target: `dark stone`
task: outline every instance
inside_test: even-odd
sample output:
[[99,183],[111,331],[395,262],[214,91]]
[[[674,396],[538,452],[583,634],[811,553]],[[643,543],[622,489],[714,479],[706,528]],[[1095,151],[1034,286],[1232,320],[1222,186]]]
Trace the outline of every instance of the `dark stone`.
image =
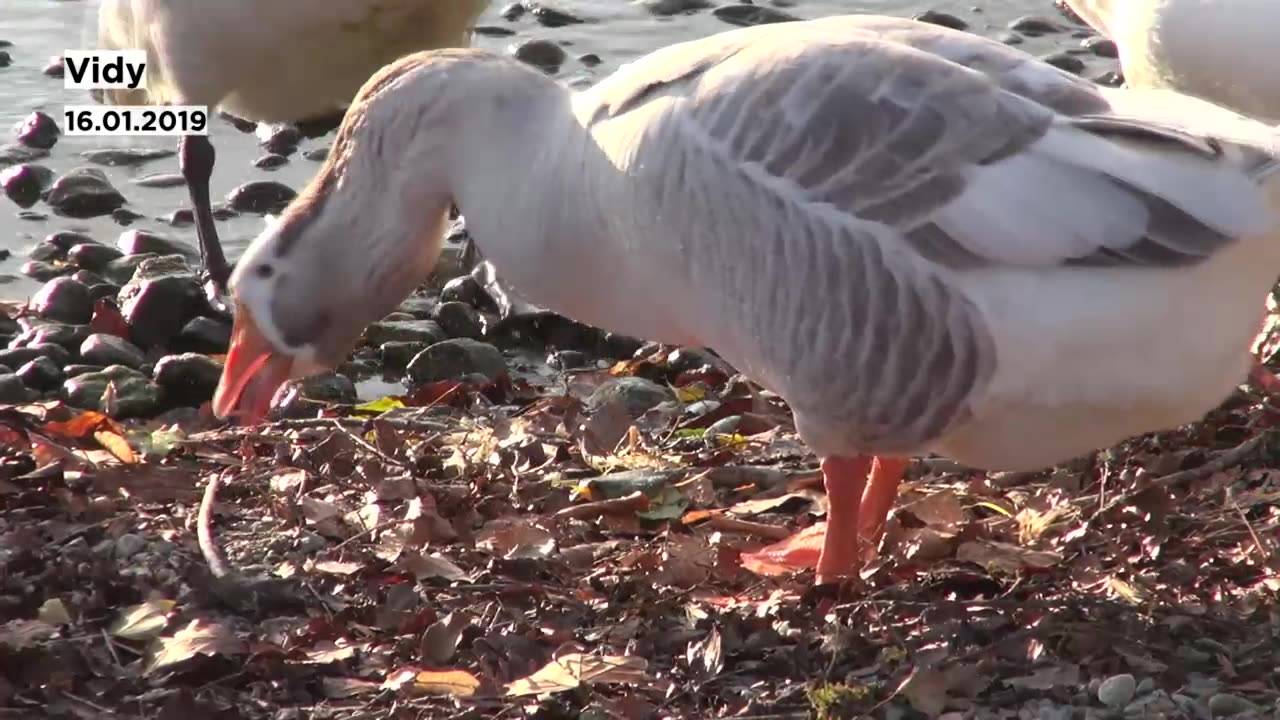
[[33,326],[16,336],[11,342],[11,347],[35,346],[48,344],[62,348],[71,354],[77,353],[80,346],[90,333],[87,324],[74,324],[48,323]]
[[530,39],[515,46],[511,51],[515,58],[538,69],[550,74],[557,72],[567,57],[566,52],[557,44],[551,41],[543,39]]
[[1010,22],[1008,27],[1013,30],[1032,37],[1063,32],[1065,28],[1046,18],[1035,16],[1022,16]]
[[477,307],[484,293],[478,281],[472,276],[468,274],[454,278],[446,283],[441,290],[440,298],[442,302],[458,302]]
[[38,243],[27,252],[27,257],[33,260],[48,262],[62,260],[66,259],[66,252],[61,248],[51,243],[42,241]]
[[388,321],[384,320],[370,324],[364,332],[365,342],[370,345],[380,346],[388,342],[400,341],[405,342],[417,342],[430,345],[448,338],[447,334],[436,322],[429,320],[412,320]]
[[43,165],[23,163],[0,170],[0,186],[6,196],[21,208],[30,208],[38,202],[42,193],[50,186],[53,180],[53,171]]
[[444,302],[435,307],[434,319],[449,337],[459,337],[477,339],[481,337],[483,330],[480,316],[476,309],[470,305],[460,302]]
[[30,114],[19,123],[15,129],[16,138],[18,142],[29,147],[47,150],[52,148],[56,144],[61,133],[56,121],[46,113],[35,111]]
[[116,365],[122,365],[136,370],[146,362],[146,356],[141,350],[126,340],[115,335],[103,333],[96,333],[89,336],[81,345],[79,351],[84,362],[105,366]]
[[406,377],[414,383],[424,383],[476,373],[493,381],[507,372],[506,362],[499,350],[492,345],[468,338],[457,338],[439,342],[429,346],[412,359],[406,368]]
[[142,348],[149,348],[167,345],[191,319],[207,310],[208,304],[198,280],[181,256],[172,255],[151,258],[140,263],[132,278],[124,286],[119,295],[122,315],[130,327],[131,339]]
[[17,375],[27,387],[40,391],[48,391],[56,389],[65,379],[65,374],[61,367],[47,357],[37,357],[20,367],[17,371]]
[[93,305],[86,285],[76,280],[66,277],[59,277],[47,283],[28,300],[28,307],[39,316],[52,320],[68,323],[87,323],[91,318]]
[[123,253],[118,249],[95,243],[90,244],[81,244],[74,247],[67,253],[67,260],[78,267],[97,272],[101,271],[112,261],[123,257]]
[[66,378],[77,377],[89,373],[101,372],[104,368],[96,365],[82,364],[70,364],[63,368]]
[[143,215],[126,208],[121,207],[114,210],[110,213],[112,220],[117,224],[123,226],[127,226],[138,220],[143,219]]
[[198,257],[198,251],[186,244],[176,240],[143,230],[134,229],[122,233],[115,244],[124,255],[132,255],[152,253],[158,255],[180,255],[190,258]]
[[296,192],[280,182],[263,180],[265,181],[253,181],[243,184],[231,191],[226,200],[230,207],[238,211],[258,214],[279,213],[296,197]]
[[712,11],[712,15],[722,21],[732,25],[744,27],[775,23],[796,21],[800,18],[771,7],[740,4],[719,6]]
[[79,232],[63,230],[55,232],[48,235],[43,239],[43,242],[54,246],[66,253],[76,246],[83,244],[88,244],[101,245],[98,242],[88,235]]
[[57,55],[51,57],[46,65],[42,69],[42,74],[50,78],[61,79],[65,76],[65,65],[63,56]]
[[575,350],[561,350],[550,353],[545,360],[549,366],[555,369],[562,370],[567,370],[584,367],[590,365],[590,360],[585,353]]
[[1,374],[0,379],[0,403],[11,404],[17,404],[31,402],[38,398],[38,393],[26,387],[21,378],[14,374]]
[[44,261],[28,261],[20,267],[19,272],[38,281],[47,281],[68,274],[72,272],[71,268],[52,264]]
[[164,390],[166,400],[171,404],[197,406],[211,399],[219,381],[223,366],[208,356],[197,353],[184,353],[164,357],[156,364],[153,375],[154,382]]
[[100,271],[106,278],[112,282],[122,285],[132,279],[138,267],[145,261],[159,257],[151,252],[146,254],[126,255],[118,259],[109,262]]
[[79,218],[86,218],[109,214],[124,204],[126,198],[113,187],[103,172],[95,168],[79,167],[68,172],[55,181],[46,198],[47,203],[62,215]]
[[93,272],[85,269],[79,269],[69,276],[72,279],[82,283],[88,287],[91,297],[93,286],[106,283],[105,279]]
[[1118,47],[1114,40],[1100,36],[1093,36],[1082,41],[1081,46],[1085,49],[1097,56],[1107,58],[1118,58]]
[[35,162],[48,156],[50,151],[29,147],[15,143],[8,143],[0,145],[0,167],[6,167],[14,164]]
[[159,159],[163,159],[176,155],[176,150],[159,148],[129,147],[127,148],[115,148],[101,149],[82,152],[81,156],[90,162],[101,165],[114,167],[119,166],[136,166]]
[[302,153],[303,158],[315,162],[323,162],[328,158],[329,149],[327,146],[308,149]]
[[199,316],[192,319],[185,324],[172,344],[175,349],[188,352],[221,354],[228,351],[233,327],[229,324],[209,317]]
[[135,179],[131,181],[140,187],[157,188],[161,189],[168,188],[186,186],[186,179],[179,173],[152,173]]
[[284,416],[293,416],[312,413],[317,407],[332,403],[351,404],[356,402],[357,394],[353,383],[347,376],[335,372],[330,372],[286,382],[278,392],[276,397],[280,398],[277,411]]
[[1041,58],[1041,60],[1060,69],[1073,74],[1079,75],[1085,68],[1085,63],[1079,58],[1069,53],[1059,52]]
[[263,138],[260,144],[269,153],[285,156],[293,154],[297,149],[304,137],[298,127],[288,124],[279,124],[269,125],[259,124],[257,131],[259,137]]
[[[100,411],[118,419],[153,415],[160,407],[160,389],[139,371],[115,364],[99,372],[82,374],[65,381],[62,386],[62,395],[65,401],[72,406]],[[114,385],[114,402],[107,403],[105,396],[109,383]]]
[[89,291],[91,298],[96,301],[102,298],[110,298],[114,299],[119,296],[120,286],[110,282],[102,282],[102,283],[91,285]]
[[1113,70],[1102,73],[1093,79],[1094,82],[1100,85],[1108,87],[1121,87],[1124,83],[1124,78],[1121,72]]
[[427,342],[405,341],[390,341],[380,344],[379,351],[383,365],[390,371],[402,371],[414,357],[428,346]]
[[275,153],[268,153],[256,159],[253,164],[257,168],[263,170],[274,170],[288,164],[289,161],[287,156]]
[[25,347],[0,349],[0,365],[11,367],[19,367],[38,357],[47,357],[60,366],[68,365],[71,359],[71,354],[62,346],[50,343],[44,343]]
[[640,4],[649,12],[656,16],[668,16],[689,13],[709,8],[713,5],[707,0],[641,0]]
[[581,24],[587,22],[581,18],[561,10],[536,3],[525,3],[526,7],[536,22],[546,27],[555,28],[576,24]]
[[930,9],[918,14],[913,17],[914,20],[933,24],[957,30],[963,31],[968,29],[969,25],[966,21],[952,14],[940,11]]
[[607,381],[596,388],[588,398],[586,404],[588,409],[593,412],[601,409],[606,405],[618,405],[632,417],[638,417],[659,404],[674,399],[673,393],[667,388],[652,381],[637,376],[626,376]]
[[610,332],[606,332],[602,339],[601,354],[609,357],[621,359],[632,358],[645,343],[640,339],[630,336]]

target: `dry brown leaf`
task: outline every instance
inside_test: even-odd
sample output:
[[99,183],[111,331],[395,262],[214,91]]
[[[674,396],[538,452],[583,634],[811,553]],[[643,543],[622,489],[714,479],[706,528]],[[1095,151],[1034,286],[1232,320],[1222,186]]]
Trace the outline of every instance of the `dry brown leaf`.
[[947,700],[947,680],[943,673],[933,669],[925,668],[917,668],[911,674],[908,679],[900,688],[900,692],[908,701],[914,709],[930,717],[936,717],[944,710]]
[[971,562],[983,567],[989,572],[1017,573],[1027,569],[1043,569],[1058,566],[1062,561],[1062,555],[1056,552],[1028,550],[1015,545],[993,541],[973,541],[962,543],[956,551],[956,560]]
[[556,539],[552,533],[524,518],[514,517],[495,519],[485,524],[478,532],[476,538],[476,547],[481,550],[507,559],[518,558],[545,558],[550,556],[556,548]]
[[401,556],[397,564],[401,569],[413,573],[418,580],[436,577],[440,577],[449,580],[467,579],[469,576],[458,566],[452,562],[438,555],[426,555],[418,552],[406,551]]
[[58,632],[58,626],[38,620],[17,619],[0,626],[0,645],[5,645],[17,650],[24,649],[38,642],[48,639]]
[[647,662],[644,658],[635,656],[599,656],[576,653],[570,653],[553,660],[530,676],[516,680],[506,687],[507,696],[539,695],[574,689],[584,684],[603,683],[622,683],[645,685],[651,683],[647,673]]
[[317,572],[333,575],[348,576],[353,575],[365,567],[361,563],[341,561],[322,560],[314,563],[313,569]]
[[227,656],[243,654],[246,650],[245,644],[225,625],[196,619],[172,636],[158,638],[153,644],[143,673],[148,675],[158,670],[184,662],[198,655],[222,655]]
[[321,677],[321,685],[323,696],[330,699],[344,699],[365,694],[375,693],[381,690],[381,684],[354,678]]
[[943,529],[953,529],[965,524],[966,516],[961,502],[958,496],[950,491],[942,491],[925,496],[917,500],[905,504],[903,510],[913,515],[922,522],[930,526],[937,526]]
[[1004,684],[1017,688],[1032,690],[1048,690],[1061,686],[1073,686],[1080,683],[1080,670],[1077,665],[1071,664],[1039,669],[1029,676],[1004,679]]

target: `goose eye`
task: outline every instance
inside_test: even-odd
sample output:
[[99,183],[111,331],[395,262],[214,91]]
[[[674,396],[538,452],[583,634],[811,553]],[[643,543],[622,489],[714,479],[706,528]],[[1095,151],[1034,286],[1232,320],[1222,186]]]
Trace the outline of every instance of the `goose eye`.
[[270,279],[274,274],[274,269],[269,265],[264,264],[256,266],[255,271],[258,278],[265,279]]

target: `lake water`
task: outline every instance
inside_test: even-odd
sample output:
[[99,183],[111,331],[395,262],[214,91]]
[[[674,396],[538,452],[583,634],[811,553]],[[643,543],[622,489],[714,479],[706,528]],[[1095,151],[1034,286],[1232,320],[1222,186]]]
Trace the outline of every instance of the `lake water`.
[[[625,62],[661,46],[731,29],[708,10],[672,17],[657,17],[627,0],[556,0],[547,4],[595,22],[556,28],[541,27],[528,15],[510,22],[499,15],[508,2],[499,0],[486,13],[480,24],[515,31],[508,37],[477,35],[475,45],[502,52],[533,37],[562,42],[570,56],[558,76],[569,82],[603,76]],[[0,69],[0,143],[12,140],[12,127],[33,110],[41,110],[60,120],[63,105],[90,103],[87,92],[63,90],[61,80],[44,76],[41,71],[51,58],[68,49],[93,47],[97,7],[91,0],[0,0],[0,40],[9,40],[13,65]],[[1009,21],[1030,14],[1061,21],[1050,0],[991,0],[979,8],[963,4],[951,6],[919,0],[787,0],[771,3],[802,19],[857,12],[870,12],[909,16],[927,9],[945,10],[967,21],[973,31],[994,36],[1006,35]],[[81,220],[55,216],[40,202],[25,217],[12,202],[0,195],[0,247],[13,253],[0,263],[0,299],[23,299],[39,285],[18,273],[27,251],[49,232],[67,229],[84,231],[100,241],[111,244],[124,229],[109,217]],[[300,190],[320,166],[297,153],[289,163],[273,171],[259,170],[251,163],[264,153],[254,135],[242,133],[216,117],[210,131],[219,156],[212,181],[214,202],[248,180],[270,178]],[[128,199],[128,208],[145,216],[128,227],[154,231],[195,245],[194,228],[172,228],[164,218],[188,202],[185,188],[145,188],[133,183],[139,176],[177,171],[177,158],[169,157],[131,168],[101,168]],[[120,146],[174,148],[174,138],[62,137],[44,163],[58,174],[85,163],[81,151]],[[228,254],[234,258],[263,227],[262,217],[243,214],[218,224]],[[1027,39],[1022,47],[1035,55],[1080,45],[1080,39],[1060,34]],[[604,61],[590,69],[573,59],[590,52]],[[330,143],[332,135],[304,142],[300,151]],[[1092,59],[1091,75],[1106,69],[1104,62]]]

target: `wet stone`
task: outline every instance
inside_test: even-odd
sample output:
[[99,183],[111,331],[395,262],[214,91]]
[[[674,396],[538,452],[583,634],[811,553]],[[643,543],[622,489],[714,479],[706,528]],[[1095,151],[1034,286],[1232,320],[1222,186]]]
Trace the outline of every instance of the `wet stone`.
[[1084,71],[1085,67],[1084,61],[1074,55],[1068,53],[1061,52],[1048,55],[1041,58],[1042,61],[1067,72],[1078,75]]
[[83,283],[68,277],[59,277],[44,284],[28,302],[28,307],[39,316],[52,320],[69,323],[86,323],[91,319],[93,306],[87,286]]
[[109,214],[124,204],[125,198],[111,184],[104,173],[96,168],[80,167],[72,170],[57,179],[49,191],[45,201],[60,214],[78,218],[86,218]]
[[382,343],[379,347],[379,351],[382,362],[389,370],[396,371],[403,370],[415,356],[427,348],[430,343],[413,341],[389,341]]
[[35,400],[38,396],[37,392],[27,387],[19,376],[14,374],[0,374],[0,403],[8,404],[29,402]]
[[100,271],[106,278],[112,282],[122,285],[132,279],[138,267],[145,261],[159,256],[151,253],[146,254],[126,255],[118,259],[109,262]]
[[80,347],[80,356],[86,362],[105,366],[120,365],[135,369],[139,368],[146,360],[145,354],[138,348],[126,340],[114,335],[103,333],[96,333],[89,336]]
[[1114,40],[1100,36],[1093,36],[1082,41],[1081,46],[1096,56],[1108,58],[1118,58],[1118,48]]
[[1022,16],[1010,22],[1008,28],[1032,37],[1063,32],[1063,27],[1049,19],[1037,16]]
[[38,357],[21,366],[15,373],[20,378],[25,386],[40,391],[47,391],[56,389],[65,379],[65,374],[62,368],[47,357]]
[[617,378],[606,382],[597,387],[588,398],[586,405],[592,412],[608,405],[619,404],[631,417],[638,417],[659,404],[674,399],[674,395],[668,388],[646,379],[639,377],[630,376]]
[[40,261],[52,261],[65,259],[66,251],[56,245],[46,241],[42,241],[31,248],[27,253],[27,257],[33,260]]
[[567,370],[584,367],[590,364],[590,360],[585,353],[575,350],[560,350],[551,353],[547,356],[546,361],[547,365],[558,370]]
[[196,277],[181,256],[160,256],[146,260],[139,264],[134,276],[122,289],[119,295],[122,314],[131,329],[131,339],[140,346],[146,348],[167,345],[190,320],[207,308],[207,301]]
[[[115,364],[95,373],[87,373],[72,378],[63,383],[62,394],[66,402],[73,406],[103,412],[115,418],[144,417],[154,414],[160,406],[160,389],[139,371]],[[105,396],[109,384],[114,385],[114,398],[110,403]]]
[[209,317],[199,316],[192,319],[184,325],[173,342],[175,349],[189,352],[206,353],[224,353],[228,350],[231,338],[232,328],[230,324]]
[[63,372],[66,378],[71,378],[90,373],[100,372],[104,369],[102,366],[78,363],[68,365],[63,368]]
[[925,22],[957,30],[967,30],[969,26],[967,22],[956,16],[949,13],[930,9],[918,14],[913,17],[914,20]]
[[97,272],[103,269],[111,262],[120,258],[124,255],[120,250],[109,246],[94,243],[90,244],[80,244],[73,247],[67,252],[67,260],[78,267]]
[[136,221],[145,218],[142,214],[133,211],[127,208],[122,207],[112,211],[110,215],[113,221],[117,224],[123,226],[127,226]]
[[160,256],[173,255],[178,255],[195,258],[199,252],[184,243],[167,237],[146,231],[136,229],[127,231],[121,234],[116,243],[117,248],[125,255],[131,255],[152,253]]
[[186,182],[185,178],[179,173],[151,173],[132,180],[133,184],[143,187],[164,189],[169,188],[185,186]]
[[88,287],[91,297],[93,293],[93,286],[106,283],[105,279],[93,272],[81,268],[68,277],[82,283]]
[[197,406],[211,399],[218,383],[223,366],[208,356],[197,353],[183,353],[164,357],[156,364],[153,374],[153,381],[163,389],[166,401],[171,404]]
[[380,346],[388,342],[398,341],[431,344],[447,339],[447,335],[441,326],[432,320],[385,320],[373,323],[366,328],[364,337],[367,343],[371,345]]
[[414,383],[425,383],[454,378],[474,373],[482,375],[491,381],[496,379],[507,372],[506,362],[499,350],[492,345],[468,338],[457,338],[439,342],[429,346],[411,360],[406,369],[406,377]]
[[329,152],[329,147],[320,147],[318,148],[312,148],[307,150],[302,153],[304,159],[315,162],[322,162],[327,159]]
[[1259,711],[1258,706],[1246,699],[1230,693],[1218,693],[1211,696],[1208,701],[1208,707],[1211,714],[1215,717],[1221,717],[1237,715],[1247,713],[1255,713]]
[[155,148],[129,147],[131,148],[110,148],[87,151],[81,153],[81,157],[95,164],[114,167],[121,166],[137,166],[150,161],[168,158],[175,155],[176,151],[171,149]]
[[46,150],[50,149],[56,144],[61,133],[56,121],[46,113],[35,111],[24,118],[15,128],[15,134],[18,142],[29,147]]
[[68,231],[64,230],[51,233],[44,238],[42,242],[54,245],[63,251],[68,252],[77,245],[86,244],[90,244],[101,245],[89,235],[74,231]]
[[667,16],[683,14],[708,8],[713,5],[707,0],[639,0],[638,4],[655,16]]
[[435,321],[449,337],[479,339],[483,331],[480,315],[474,307],[461,302],[444,302],[436,307],[434,315]]
[[33,207],[39,200],[41,195],[53,182],[53,171],[43,165],[23,163],[0,170],[0,187],[8,198],[21,208]]
[[12,65],[12,55],[8,51],[0,50],[0,68],[6,68]]
[[1100,684],[1097,690],[1097,696],[1099,700],[1103,704],[1113,708],[1118,708],[1127,705],[1133,698],[1136,692],[1136,680],[1132,674],[1119,674],[1107,678]]
[[60,79],[64,77],[65,73],[65,65],[63,56],[60,55],[56,56],[52,56],[41,71],[43,75],[51,78]]
[[347,376],[334,372],[329,372],[289,381],[281,392],[281,406],[291,406],[298,407],[299,402],[304,405],[312,403],[335,403],[350,404],[356,402],[357,394],[354,384]]
[[770,7],[739,4],[718,6],[712,13],[713,16],[722,21],[732,25],[744,27],[783,22],[789,22],[799,20],[800,18]]
[[512,55],[518,60],[548,73],[556,73],[567,58],[566,52],[557,44],[551,41],[542,39],[532,39],[521,43],[512,49]]
[[31,347],[49,345],[58,347],[70,354],[75,354],[80,346],[90,333],[87,324],[73,324],[49,323],[30,328],[17,336],[13,341],[15,347],[22,346]]
[[402,319],[430,319],[433,313],[435,302],[428,298],[420,295],[412,295],[402,301],[396,312],[402,314],[410,316]]
[[260,139],[262,147],[269,153],[282,157],[293,154],[303,139],[303,134],[297,126],[289,124],[259,124],[255,131]]
[[484,293],[478,281],[472,275],[464,275],[452,279],[445,284],[441,290],[440,296],[441,302],[458,302],[473,306],[478,306]]
[[285,155],[274,153],[268,153],[256,159],[253,163],[254,167],[263,170],[274,170],[288,164],[289,160]]
[[602,354],[615,358],[633,358],[645,342],[635,337],[606,331],[602,339]]
[[0,365],[11,367],[20,367],[32,360],[39,357],[47,357],[60,366],[68,365],[72,356],[66,349],[58,345],[50,344],[42,344],[35,346],[0,349]]
[[227,198],[228,205],[234,210],[259,214],[275,214],[281,212],[296,195],[295,191],[280,182],[272,181],[251,181],[233,189]]
[[64,267],[55,265],[51,263],[43,261],[28,261],[21,266],[20,273],[38,281],[47,281],[70,273],[71,269]]
[[0,167],[6,167],[13,164],[34,162],[48,156],[50,152],[42,149],[32,148],[16,143],[0,144]]
[[112,298],[113,300],[117,297],[120,290],[120,286],[110,282],[103,282],[89,286],[90,298],[95,301],[102,298]]

